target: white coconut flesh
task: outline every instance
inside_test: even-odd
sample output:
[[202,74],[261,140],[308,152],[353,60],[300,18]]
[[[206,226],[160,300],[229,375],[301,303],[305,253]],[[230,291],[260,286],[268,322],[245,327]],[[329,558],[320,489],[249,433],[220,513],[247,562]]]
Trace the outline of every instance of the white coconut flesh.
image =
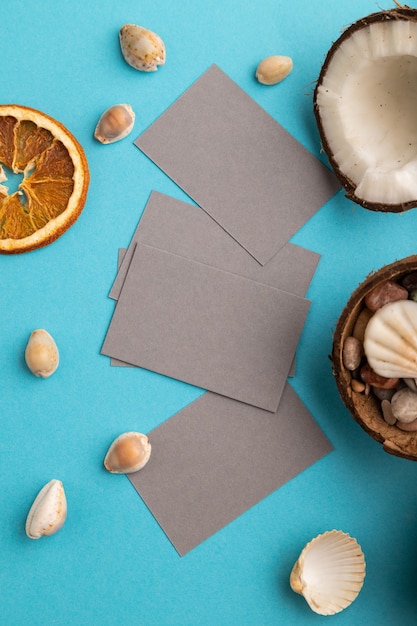
[[356,197],[370,203],[394,205],[417,200],[417,23],[405,20],[391,20],[383,22],[377,22],[356,30],[337,47],[327,67],[321,83],[317,86],[316,101],[326,142],[341,173],[354,184]]

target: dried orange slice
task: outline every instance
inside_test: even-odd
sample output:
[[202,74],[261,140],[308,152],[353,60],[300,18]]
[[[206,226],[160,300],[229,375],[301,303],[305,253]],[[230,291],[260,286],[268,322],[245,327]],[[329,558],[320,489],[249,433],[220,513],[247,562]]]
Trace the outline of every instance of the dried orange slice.
[[0,181],[4,183],[7,179],[7,170],[24,176],[16,192],[10,193],[6,184],[0,184],[0,253],[9,254],[26,252],[46,245],[54,241],[72,225],[80,214],[85,204],[89,182],[89,173],[88,164],[82,147],[72,134],[59,122],[44,113],[28,107],[17,105],[0,105]]

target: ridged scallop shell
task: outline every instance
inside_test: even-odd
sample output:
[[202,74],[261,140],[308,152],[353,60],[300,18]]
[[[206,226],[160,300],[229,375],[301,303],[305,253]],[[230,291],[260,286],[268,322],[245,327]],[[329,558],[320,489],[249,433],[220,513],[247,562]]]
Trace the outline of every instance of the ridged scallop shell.
[[312,610],[320,615],[330,615],[340,612],[354,601],[362,588],[366,570],[364,555],[357,541],[346,533],[336,530],[332,530],[319,535],[313,539],[305,546],[293,568],[290,577],[290,584],[292,589],[303,596]]
[[385,305],[376,311],[369,321],[365,331],[364,344],[364,350],[369,364],[376,373],[387,378],[417,378],[417,302],[410,300],[399,300]]
[[28,514],[25,527],[27,536],[32,539],[38,539],[43,536],[48,536],[57,532],[65,522],[67,513],[67,503],[64,488],[62,482],[56,479],[52,479],[40,490],[31,507]]

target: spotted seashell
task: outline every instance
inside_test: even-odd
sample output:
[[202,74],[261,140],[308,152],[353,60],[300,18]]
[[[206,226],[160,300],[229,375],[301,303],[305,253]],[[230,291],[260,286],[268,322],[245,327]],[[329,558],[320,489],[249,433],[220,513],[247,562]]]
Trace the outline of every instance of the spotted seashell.
[[120,45],[123,56],[127,63],[136,69],[141,71],[148,72],[156,71],[158,67],[164,65],[166,57],[165,45],[162,39],[155,33],[141,26],[133,24],[126,24],[121,27],[119,34]]

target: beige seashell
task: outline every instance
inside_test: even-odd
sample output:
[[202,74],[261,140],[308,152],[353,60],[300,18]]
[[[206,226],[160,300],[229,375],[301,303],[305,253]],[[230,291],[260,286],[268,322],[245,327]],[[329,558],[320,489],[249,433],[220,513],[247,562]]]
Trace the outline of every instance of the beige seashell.
[[258,65],[255,74],[258,81],[259,82],[266,85],[273,85],[280,82],[289,75],[293,68],[293,62],[290,56],[275,55],[264,58]]
[[62,482],[56,479],[52,479],[40,490],[29,511],[26,522],[26,533],[29,538],[34,539],[38,539],[43,536],[49,536],[57,532],[65,522],[67,513],[67,505],[66,498]]
[[155,33],[141,26],[133,24],[126,24],[121,27],[119,34],[120,45],[123,56],[127,63],[136,69],[141,71],[148,72],[156,71],[158,67],[164,65],[166,58],[166,52],[163,40]]
[[135,120],[135,114],[132,108],[129,104],[118,104],[110,107],[102,114],[95,129],[94,136],[97,140],[104,144],[114,143],[124,138],[132,131]]
[[46,378],[52,375],[58,367],[59,363],[59,354],[57,346],[51,335],[45,329],[37,329],[32,332],[29,338],[25,351],[25,360],[28,367],[35,376]]
[[388,378],[417,378],[417,302],[410,300],[402,300],[389,303],[377,310],[369,321],[365,332],[364,343],[364,350],[369,364],[378,375]]
[[109,448],[104,460],[104,465],[108,471],[112,473],[123,474],[132,473],[138,471],[144,467],[150,458],[151,452],[151,445],[146,435],[136,432],[127,432],[118,436],[113,442]]
[[305,546],[293,568],[290,577],[290,587],[297,593],[303,595],[308,604],[313,611],[322,615],[330,615],[340,612],[352,603],[356,598],[362,587],[365,575],[365,562],[363,553],[357,541],[342,531],[332,530],[319,535],[313,539]]

